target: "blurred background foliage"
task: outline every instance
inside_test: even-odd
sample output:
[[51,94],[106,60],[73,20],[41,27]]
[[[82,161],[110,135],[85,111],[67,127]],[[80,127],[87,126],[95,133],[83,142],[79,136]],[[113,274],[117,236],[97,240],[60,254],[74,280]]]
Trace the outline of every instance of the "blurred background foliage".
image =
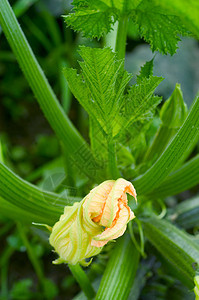
[[[62,181],[62,176],[64,172],[60,146],[58,141],[41,111],[29,87],[1,30],[0,31],[0,128],[1,150],[8,166],[23,178],[42,187],[47,190],[56,190]],[[82,37],[82,35],[66,27],[61,15],[68,14],[71,9],[71,1],[63,0],[13,0],[9,2],[13,7],[16,15],[40,64],[48,78],[65,111],[83,136],[88,140],[88,115],[72,96],[62,72],[64,66],[79,68],[77,61],[80,57],[77,51],[79,45],[98,47],[106,45],[105,39],[91,41]],[[29,229],[0,215],[0,236],[1,242],[0,259],[1,287],[0,300],[15,299],[70,299],[77,294],[79,288],[69,271],[67,273],[65,265],[57,266],[52,265],[53,254],[48,244],[48,234],[33,226]],[[155,54],[154,67],[154,75],[161,76],[165,78],[156,91],[165,101],[174,90],[176,82],[180,83],[184,96],[185,101],[189,107],[196,93],[199,89],[199,51],[198,42],[188,36],[179,43],[179,49],[174,56]],[[161,262],[152,256],[143,261],[136,280],[140,280],[139,285],[140,291],[147,281],[149,283],[144,288],[140,299],[175,299],[187,299],[191,300],[193,295],[186,292],[181,284],[170,276],[165,276]],[[141,65],[154,57],[150,47],[139,36],[135,26],[130,23],[128,32],[126,62],[126,68],[130,73],[137,74]],[[107,248],[95,260],[88,272],[89,277],[93,280],[100,274],[102,274],[107,260]],[[196,194],[197,187],[174,197],[167,198],[167,202],[173,207],[177,202]],[[77,187],[81,188],[84,178],[79,178],[75,186],[71,182],[71,178],[68,178],[67,183],[70,189],[70,193],[77,194]],[[159,125],[158,116],[154,121],[150,130],[150,135],[155,133]],[[83,295],[81,294],[75,299],[83,299]],[[133,299],[134,295],[133,290],[129,299]],[[139,141],[142,148],[142,136]],[[191,233],[194,228],[188,227]],[[97,280],[94,285],[99,286]]]

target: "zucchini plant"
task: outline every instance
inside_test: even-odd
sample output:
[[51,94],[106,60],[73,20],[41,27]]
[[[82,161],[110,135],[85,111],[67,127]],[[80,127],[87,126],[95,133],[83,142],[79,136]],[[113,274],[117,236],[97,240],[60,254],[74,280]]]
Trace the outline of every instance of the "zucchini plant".
[[[89,120],[87,139],[82,135],[71,121],[49,83],[20,26],[8,0],[0,0],[0,23],[3,31],[21,69],[42,111],[60,143],[62,154],[61,158],[65,173],[62,181],[78,190],[77,195],[71,195],[63,184],[50,190],[46,190],[20,177],[8,167],[2,151],[0,151],[0,205],[2,213],[8,217],[19,222],[17,227],[23,230],[21,224],[40,226],[43,230],[49,229],[50,243],[59,255],[55,254],[56,263],[66,263],[82,290],[76,299],[140,299],[151,292],[152,284],[165,287],[161,290],[161,299],[166,299],[169,292],[169,284],[179,286],[179,290],[172,290],[169,295],[174,299],[181,290],[185,291],[184,299],[199,298],[199,246],[197,232],[199,221],[199,195],[180,203],[174,196],[199,185],[199,157],[197,145],[199,137],[199,98],[197,94],[189,110],[184,102],[180,84],[177,83],[172,95],[165,101],[154,92],[164,78],[153,75],[153,66],[155,57],[141,66],[138,74],[131,74],[125,70],[125,59],[128,27],[133,25],[138,35],[150,45],[153,52],[157,51],[164,55],[175,55],[181,36],[189,36],[199,39],[199,5],[198,1],[172,0],[127,0],[74,0],[72,13],[63,16],[65,25],[88,39],[96,41],[96,47],[78,45],[78,62],[71,66],[65,66],[62,70],[71,93],[85,112]],[[93,266],[100,266],[100,262],[106,263],[105,269],[91,277]],[[168,200],[169,195],[175,199],[175,205],[171,206]],[[77,188],[81,177],[81,188]],[[126,193],[131,195],[127,201]]]

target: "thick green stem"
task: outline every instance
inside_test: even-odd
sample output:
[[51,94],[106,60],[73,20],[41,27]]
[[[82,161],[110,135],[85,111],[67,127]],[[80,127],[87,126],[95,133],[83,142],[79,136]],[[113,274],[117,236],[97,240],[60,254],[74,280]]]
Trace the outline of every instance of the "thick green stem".
[[108,262],[99,287],[95,300],[108,300],[112,299],[117,300],[127,300],[132,286],[134,281],[138,266],[139,262],[139,257],[140,257],[139,253],[133,244],[129,236],[127,234],[122,237],[117,241],[115,246],[113,250],[112,250],[110,254],[110,258]]
[[115,50],[116,46],[116,42],[118,29],[118,22],[117,20],[113,26],[113,30],[112,30],[105,36],[104,43],[104,47],[109,47],[113,50]]
[[81,172],[85,173],[88,177],[92,177],[89,170],[89,166],[96,170],[96,165],[94,159],[88,146],[84,140],[65,114],[45,76],[35,57],[13,12],[7,0],[0,0],[0,23],[8,41],[30,86],[32,89],[47,119],[54,130],[57,136],[63,143],[66,153],[71,156],[73,163],[75,163]]
[[118,58],[120,59],[124,59],[125,58],[126,44],[127,31],[128,25],[128,16],[126,15],[121,15],[119,21],[117,35],[116,42],[116,46],[115,50],[118,54]]
[[[121,15],[119,21],[117,31],[116,42],[115,51],[117,52],[118,58],[119,59],[124,59],[125,57],[126,43],[127,32],[128,20],[128,16],[126,15]],[[109,175],[111,179],[116,179],[120,177],[120,174],[118,168],[117,168],[115,143],[113,140],[112,135],[110,135],[107,140],[108,146],[108,163]]]
[[87,297],[89,299],[93,299],[95,296],[95,292],[93,288],[89,279],[86,274],[80,266],[80,265],[76,264],[78,265],[68,265],[73,275],[76,280]]

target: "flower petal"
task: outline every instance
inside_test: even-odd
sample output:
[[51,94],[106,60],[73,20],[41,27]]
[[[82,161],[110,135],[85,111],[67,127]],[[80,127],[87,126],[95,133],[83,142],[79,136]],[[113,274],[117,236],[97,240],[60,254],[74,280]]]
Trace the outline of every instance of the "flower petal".
[[98,223],[100,221],[107,198],[114,185],[115,182],[113,180],[109,180],[104,182],[95,188],[87,195],[83,204],[83,210],[84,226],[87,231],[91,234],[95,235],[94,231],[96,230],[98,231],[96,234],[100,233],[99,232],[99,228],[101,228]]
[[125,206],[125,204],[121,203],[118,215],[118,218],[115,220],[114,225],[109,228],[106,228],[104,232],[101,234],[94,237],[91,242],[91,245],[97,247],[101,247],[105,245],[109,240],[112,240],[117,238],[123,234],[126,229],[127,223],[132,219],[135,217],[133,213],[130,209],[129,207]]
[[101,219],[99,223],[101,225],[106,227],[110,227],[112,223],[116,216],[118,209],[118,202],[120,198],[127,206],[128,199],[127,201],[127,198],[126,193],[132,195],[135,199],[137,202],[136,196],[136,192],[132,184],[128,181],[124,179],[120,178],[121,179],[116,180],[114,185],[108,196]]

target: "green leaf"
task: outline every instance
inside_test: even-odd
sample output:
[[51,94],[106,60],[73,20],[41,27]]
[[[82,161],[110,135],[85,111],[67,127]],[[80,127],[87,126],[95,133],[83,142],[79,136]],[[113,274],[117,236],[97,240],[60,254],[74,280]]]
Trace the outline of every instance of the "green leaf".
[[185,151],[189,150],[198,138],[199,136],[199,97],[194,102],[185,121],[169,145],[160,157],[152,167],[145,173],[134,180],[133,182],[137,190],[138,194],[149,194],[153,190],[160,185],[163,180],[169,175],[176,165]]
[[188,282],[193,282],[196,271],[194,268],[195,264],[199,265],[199,248],[197,244],[193,242],[190,236],[167,221],[156,218],[148,218],[150,219],[141,220],[144,228],[144,232],[146,236],[152,244],[163,256],[167,260],[186,277]]
[[94,118],[91,117],[90,119],[89,128],[90,132],[89,133],[91,144],[91,149],[95,156],[95,158],[98,164],[103,168],[103,172],[104,178],[107,178],[108,175],[106,171],[107,171],[108,155],[108,149],[107,140],[104,135],[101,128],[98,123],[99,122],[96,122]]
[[78,75],[76,70],[67,68],[63,71],[71,90],[74,95],[90,116],[95,118],[106,133],[110,134],[115,124],[124,100],[123,92],[131,77],[131,75],[124,71],[124,62],[120,60],[117,60],[116,55],[108,48],[102,49],[96,48],[80,47],[80,54],[84,60],[84,62],[80,62],[82,73]]
[[74,13],[64,16],[64,18],[68,26],[71,26],[74,30],[82,32],[84,36],[89,38],[93,38],[97,37],[98,39],[106,34],[111,31],[113,25],[120,15],[125,14],[130,12],[138,6],[141,0],[119,0],[121,1],[113,0],[97,0],[99,1],[91,0],[73,0],[74,9]]
[[155,109],[160,102],[161,98],[153,95],[154,91],[163,79],[159,77],[150,76],[149,78],[144,77],[139,79],[137,84],[133,85],[129,90],[127,97],[126,95],[125,107],[123,115],[125,116],[121,117],[119,132],[118,135],[122,135],[129,126],[134,122],[143,121],[152,117]]
[[107,4],[108,6],[113,7],[117,9],[122,12],[128,12],[136,8],[142,0],[118,0],[120,1],[116,0],[100,0],[103,2]]
[[71,26],[74,30],[83,32],[84,36],[91,38],[95,38],[95,37],[99,38],[104,35],[111,31],[111,25],[115,22],[112,17],[114,15],[114,10],[102,1],[86,0],[84,1],[73,1],[75,13],[72,13],[67,16],[63,16],[68,26]]
[[[33,222],[37,222],[41,219],[41,223],[45,221],[47,224],[51,225],[55,223],[59,217],[62,212],[65,205],[73,205],[76,198],[74,197],[69,197],[65,198],[64,196],[40,190],[40,189],[33,185],[25,181],[16,175],[10,170],[1,163],[0,164],[0,197],[9,202],[14,206],[19,207],[21,210],[18,212],[28,211],[28,215],[34,216],[35,217],[29,221]],[[2,201],[2,205],[6,206],[5,205],[5,201]]]
[[152,1],[146,0],[141,2],[141,3],[137,8],[134,15],[134,19],[136,23],[137,23],[139,27],[140,34],[151,46],[153,52],[157,50],[165,54],[169,53],[172,55],[177,51],[177,44],[179,40],[180,42],[179,34],[187,34],[187,31],[180,18],[167,12],[162,10],[154,5]]
[[14,14],[7,0],[0,0],[0,21],[2,28],[11,47],[27,80],[35,95],[47,119],[54,130],[58,138],[62,141],[64,150],[71,158],[74,164],[76,164],[79,170],[90,178],[97,177],[96,171],[97,167],[96,163],[88,146],[84,140],[68,118],[64,112],[46,78],[34,55]]
[[139,260],[139,252],[137,251],[128,235],[125,235],[117,241],[117,243],[112,253],[108,263],[101,281],[100,286],[95,299],[98,300],[107,300],[112,299],[117,300],[124,299],[122,300],[128,299],[131,287],[132,287],[138,266]]
[[198,155],[191,159],[182,166],[173,172],[155,189],[150,193],[150,196],[159,198],[161,197],[165,197],[178,194],[191,188],[199,184],[199,155]]
[[137,83],[141,82],[143,78],[148,78],[153,75],[153,68],[154,56],[151,60],[146,62],[141,68],[140,73],[137,77]]
[[194,34],[199,38],[199,17],[198,19],[199,11],[199,2],[196,0],[188,0],[190,1],[184,0],[153,0],[155,5],[156,5],[160,6],[163,10],[168,10],[172,16],[173,15],[179,16],[182,21],[186,26],[186,28]]

